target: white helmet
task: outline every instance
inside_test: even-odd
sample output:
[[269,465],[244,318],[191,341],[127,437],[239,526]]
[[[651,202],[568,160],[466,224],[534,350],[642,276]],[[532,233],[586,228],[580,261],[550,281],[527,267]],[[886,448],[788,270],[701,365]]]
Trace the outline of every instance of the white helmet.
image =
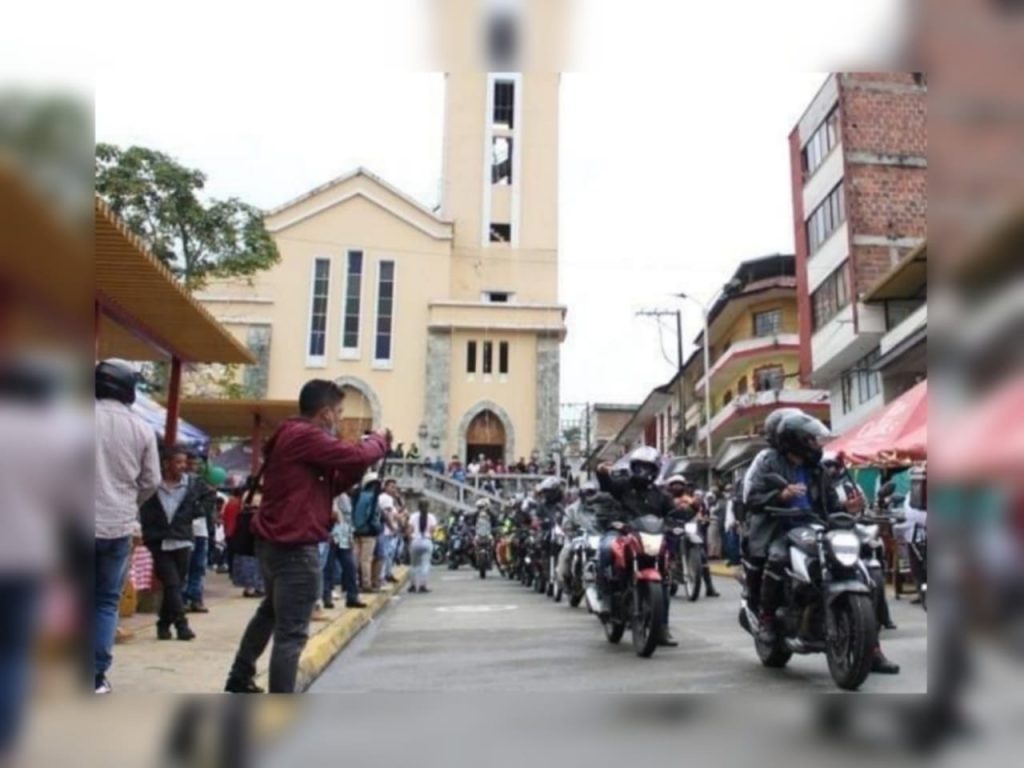
[[659,452],[654,448],[649,446],[643,446],[634,450],[629,457],[629,471],[635,486],[641,487],[654,483],[660,472]]
[[478,510],[482,510],[489,509],[491,504],[490,500],[486,498],[481,498],[476,501],[475,505]]

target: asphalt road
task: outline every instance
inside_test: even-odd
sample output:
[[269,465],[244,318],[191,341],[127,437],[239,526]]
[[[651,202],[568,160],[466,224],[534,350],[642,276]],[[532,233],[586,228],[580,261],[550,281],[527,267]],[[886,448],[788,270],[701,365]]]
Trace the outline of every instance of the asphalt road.
[[[794,656],[785,670],[764,669],[756,657],[750,637],[736,625],[739,585],[719,576],[715,582],[723,597],[691,603],[680,597],[672,599],[670,622],[679,648],[660,648],[651,660],[635,656],[628,632],[617,647],[606,642],[598,621],[583,608],[571,609],[564,600],[559,605],[495,574],[484,581],[470,571],[451,572],[443,568],[433,571],[431,594],[401,594],[326,670],[310,690],[315,693],[389,691],[707,692],[745,690],[836,691],[823,655]],[[887,654],[903,667],[900,676],[871,676],[860,690],[874,692],[922,693],[926,691],[926,613],[906,600],[890,602],[898,630],[883,632],[882,641]]]

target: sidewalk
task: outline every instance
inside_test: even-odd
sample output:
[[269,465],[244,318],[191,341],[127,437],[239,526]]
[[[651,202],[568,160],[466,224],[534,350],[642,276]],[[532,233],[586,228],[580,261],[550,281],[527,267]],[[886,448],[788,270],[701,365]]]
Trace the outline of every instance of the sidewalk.
[[[156,640],[156,614],[141,614],[121,620],[121,627],[134,633],[135,637],[114,647],[114,663],[109,675],[115,692],[160,693],[221,693],[243,631],[259,604],[259,600],[241,597],[241,589],[231,585],[227,575],[209,573],[206,580],[206,603],[210,610],[209,614],[189,614],[189,622],[198,637],[191,642]],[[313,622],[310,627],[311,636],[300,661],[298,690],[303,690],[315,679],[358,632],[386,607],[392,597],[407,580],[407,568],[395,567],[398,585],[389,585],[381,594],[361,596],[367,609],[346,609],[343,600],[336,601],[336,609],[326,612],[330,619],[326,622]],[[257,683],[265,688],[270,646],[258,663]]]

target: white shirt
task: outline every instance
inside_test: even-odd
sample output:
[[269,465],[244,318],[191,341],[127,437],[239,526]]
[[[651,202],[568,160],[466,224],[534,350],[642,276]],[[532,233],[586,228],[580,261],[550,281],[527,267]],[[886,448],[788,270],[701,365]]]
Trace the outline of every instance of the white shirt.
[[409,524],[412,531],[412,536],[413,540],[432,539],[433,533],[438,524],[436,517],[428,512],[426,528],[425,532],[421,533],[420,528],[420,524],[421,512],[416,512],[411,515]]
[[104,539],[118,538],[131,535],[138,515],[138,506],[154,494],[160,481],[160,468],[156,435],[153,429],[127,406],[115,400],[98,400],[95,405],[95,435],[96,447],[95,470],[95,515],[96,537]]

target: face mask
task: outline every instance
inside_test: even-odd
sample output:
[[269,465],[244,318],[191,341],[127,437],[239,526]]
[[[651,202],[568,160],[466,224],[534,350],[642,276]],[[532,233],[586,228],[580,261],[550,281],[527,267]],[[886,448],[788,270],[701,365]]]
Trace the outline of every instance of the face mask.
[[685,493],[685,488],[670,488],[669,492],[672,497],[677,498],[682,497]]

